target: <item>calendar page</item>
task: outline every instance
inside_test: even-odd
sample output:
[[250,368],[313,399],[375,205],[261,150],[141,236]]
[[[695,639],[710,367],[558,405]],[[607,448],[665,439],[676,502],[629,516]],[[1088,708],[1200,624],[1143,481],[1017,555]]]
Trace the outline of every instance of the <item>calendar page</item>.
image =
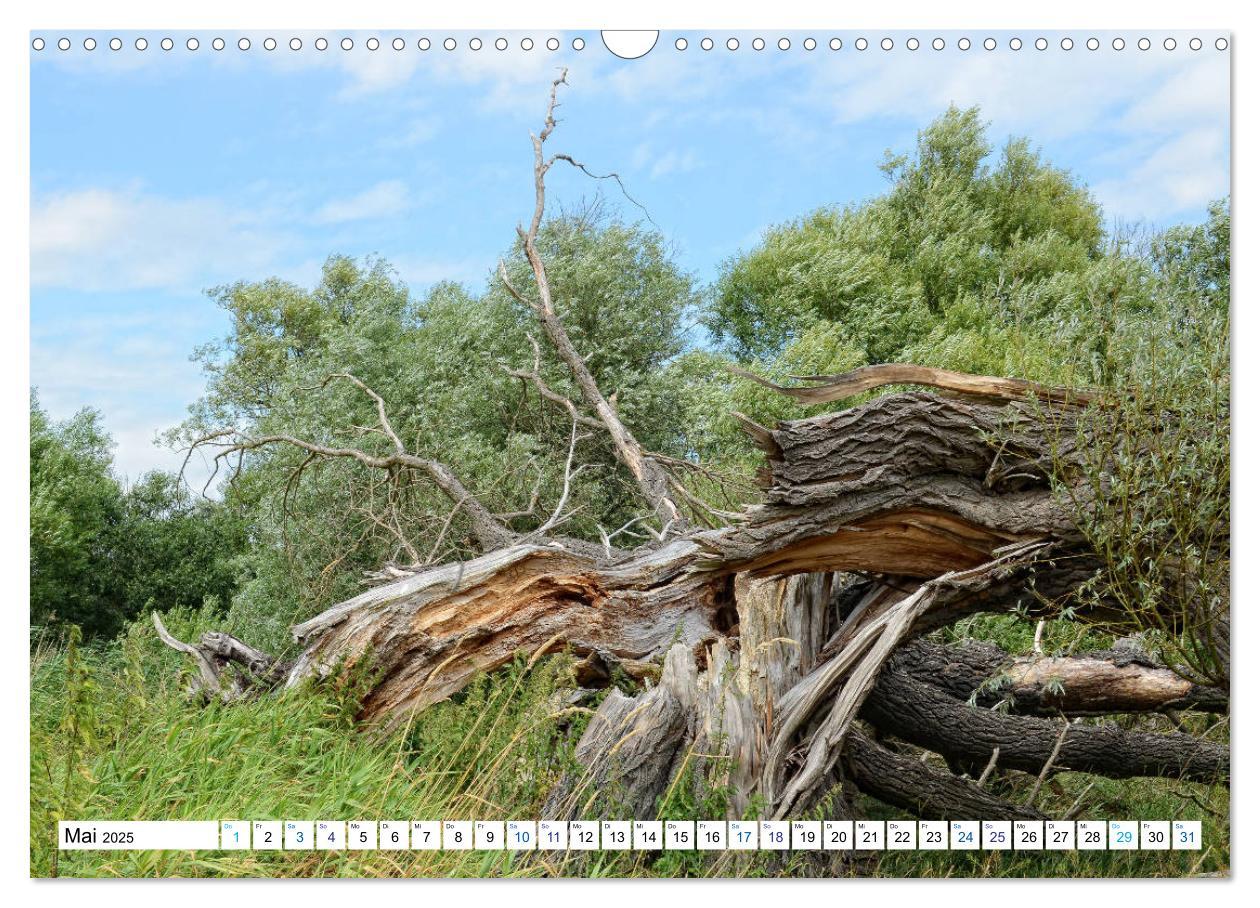
[[24,36],[29,63],[30,876],[41,878],[1197,878],[1230,876],[1231,58],[1229,29],[906,27],[791,27],[664,29],[427,27],[416,10],[402,27],[352,28],[36,28]]

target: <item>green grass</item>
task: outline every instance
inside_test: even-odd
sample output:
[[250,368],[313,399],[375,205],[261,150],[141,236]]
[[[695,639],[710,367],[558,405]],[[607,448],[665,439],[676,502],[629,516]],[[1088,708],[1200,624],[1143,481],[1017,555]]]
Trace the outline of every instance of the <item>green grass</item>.
[[[859,875],[894,876],[1178,876],[1225,871],[1229,868],[1228,790],[1161,780],[1115,781],[1064,773],[1044,788],[1038,804],[1051,815],[1061,815],[1084,794],[1082,817],[1202,819],[1207,847],[1202,853],[1096,852],[1016,854],[905,852],[875,853],[837,869],[810,854],[621,852],[520,855],[479,852],[56,852],[57,819],[518,819],[539,817],[547,792],[565,772],[577,769],[571,754],[590,710],[558,706],[554,696],[568,681],[569,661],[559,656],[528,665],[523,658],[492,677],[480,678],[455,700],[437,705],[389,734],[355,727],[353,716],[362,684],[327,684],[229,706],[192,704],[182,691],[180,658],[160,645],[145,625],[136,625],[117,642],[89,647],[36,646],[31,665],[31,874],[37,876],[146,877],[489,877],[565,875],[607,877]],[[661,817],[707,819],[725,814],[725,792],[683,779],[672,787],[658,810]],[[176,636],[195,637],[214,617],[180,610],[167,618]],[[1011,772],[990,780],[992,788],[1019,800],[1032,780]],[[872,800],[859,803],[862,815],[877,819],[903,816]]]

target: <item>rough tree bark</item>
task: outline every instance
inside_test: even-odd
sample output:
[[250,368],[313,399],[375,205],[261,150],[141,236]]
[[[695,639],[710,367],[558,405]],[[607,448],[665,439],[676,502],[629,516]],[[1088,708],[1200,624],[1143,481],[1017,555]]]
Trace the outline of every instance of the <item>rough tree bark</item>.
[[995,644],[969,639],[951,647],[919,640],[900,649],[889,665],[915,679],[943,688],[954,697],[984,708],[1002,707],[1013,714],[1082,717],[1188,709],[1217,714],[1228,712],[1229,698],[1225,691],[1187,680],[1135,646],[1081,653],[1070,657],[1040,656],[1013,657]]
[[521,653],[572,652],[582,685],[606,682],[614,665],[644,683],[636,697],[610,691],[576,749],[581,770],[560,779],[548,800],[546,817],[598,816],[612,810],[652,816],[666,791],[704,775],[729,789],[732,814],[759,798],[773,817],[794,816],[822,802],[842,816],[854,789],[926,817],[1032,817],[1037,807],[1011,804],[968,779],[899,752],[895,739],[937,753],[954,767],[991,764],[1044,777],[1058,769],[1229,782],[1228,748],[1179,732],[1160,734],[1069,722],[1075,717],[1174,710],[1228,711],[1228,693],[1188,683],[1165,666],[1120,652],[1014,659],[982,643],[946,648],[919,638],[981,611],[1052,617],[1071,604],[1075,620],[1113,627],[1122,613],[1104,603],[1084,608],[1072,596],[1100,565],[1051,481],[1052,468],[1073,464],[1079,417],[1095,393],[902,364],[871,366],[840,376],[807,377],[799,388],[771,386],[805,403],[831,402],[891,385],[930,388],[888,394],[839,411],[764,427],[735,414],[766,457],[763,500],[718,529],[694,530],[683,515],[686,491],[657,455],[645,450],[600,388],[564,328],[536,242],[544,214],[546,174],[557,161],[587,169],[565,154],[545,155],[563,75],[553,84],[543,129],[533,137],[535,208],[520,237],[537,293],[527,297],[499,267],[505,288],[534,313],[554,354],[568,367],[581,400],[573,401],[543,383],[537,346],[532,371],[511,371],[572,417],[573,427],[606,431],[657,526],[657,542],[629,552],[556,535],[567,496],[533,533],[515,533],[440,461],[407,452],[392,428],[382,398],[353,376],[340,375],[372,398],[390,453],[326,447],[283,434],[258,438],[230,429],[200,440],[221,449],[217,459],[277,444],[296,446],[310,457],[351,458],[371,469],[419,469],[462,510],[485,553],[464,562],[389,570],[395,578],[292,629],[301,652],[283,664],[225,634],[207,634],[195,645],[173,639],[154,615],[161,639],[192,658],[201,695],[232,700],[371,663],[377,680],[362,702],[360,720],[386,726],[406,721]]
[[[661,677],[636,699],[612,692],[601,706],[577,752],[588,773],[560,784],[550,804],[557,813],[592,810],[591,799],[611,798],[648,811],[682,769],[707,761],[725,775],[735,811],[759,794],[777,816],[794,815],[819,802],[842,777],[876,796],[907,803],[874,768],[906,759],[855,732],[854,720],[952,759],[982,763],[999,747],[998,765],[1037,773],[1052,755],[1063,721],[1018,713],[1079,715],[1169,709],[1224,710],[1225,693],[1193,685],[1152,662],[1115,653],[1005,662],[999,653],[979,646],[947,652],[912,640],[975,612],[1020,610],[1027,617],[1054,613],[1097,563],[1049,483],[1045,409],[991,395],[952,397],[906,390],[843,411],[752,430],[769,461],[765,499],[730,528],[694,532],[612,558],[577,552],[554,540],[509,546],[465,562],[428,569],[368,591],[293,629],[304,649],[279,682],[294,685],[370,655],[381,679],[362,702],[363,721],[396,723],[461,689],[477,672],[494,670],[522,650],[535,654],[566,649],[592,667],[620,663],[632,677]],[[1182,734],[1146,734],[1109,727],[1073,726],[1062,743],[1056,766],[1108,775],[1163,775],[1202,781],[1228,780],[1228,751]],[[944,777],[915,789],[914,802],[924,815],[959,814],[961,792],[971,793],[974,812],[992,814],[993,796]],[[1101,608],[1077,613],[1078,620],[1108,623],[1114,616]],[[1003,695],[1017,707],[1008,716],[983,707]],[[246,658],[254,678],[277,680],[254,656]],[[1075,407],[1064,402],[1051,418],[1070,423]],[[1001,670],[1009,679],[1005,689],[983,684]],[[904,384],[908,373],[898,368],[887,379]],[[924,765],[915,777],[941,772]]]

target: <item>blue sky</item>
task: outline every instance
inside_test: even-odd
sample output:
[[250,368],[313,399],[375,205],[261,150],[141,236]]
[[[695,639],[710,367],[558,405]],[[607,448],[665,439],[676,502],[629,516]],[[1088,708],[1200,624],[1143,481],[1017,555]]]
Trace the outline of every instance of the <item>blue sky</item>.
[[[1161,224],[1200,220],[1205,203],[1229,192],[1230,53],[1188,47],[1189,34],[1174,33],[1177,49],[1137,49],[1139,34],[1123,33],[1124,51],[1110,48],[1116,33],[1047,33],[1049,49],[1035,50],[1036,33],[996,33],[997,50],[984,50],[985,32],[943,33],[945,50],[929,47],[937,32],[893,33],[894,50],[856,49],[857,33],[816,33],[817,49],[804,50],[805,33],[764,33],[766,49],[752,50],[753,33],[739,33],[740,49],[700,49],[700,33],[665,32],[650,55],[628,62],[609,54],[596,33],[560,33],[560,51],[546,50],[549,33],[435,33],[431,50],[418,50],[419,32],[349,33],[354,49],[340,50],[341,33],[249,32],[250,50],[236,48],[242,33],[145,32],[148,50],[134,49],[138,33],[69,33],[72,49],[31,52],[31,381],[54,416],[66,417],[83,405],[98,407],[117,442],[118,471],[134,478],[147,468],[178,466],[179,457],[153,445],[154,434],[178,422],[203,387],[199,368],[188,360],[194,347],[226,332],[226,320],[203,290],[221,283],[276,275],[309,286],[328,254],[381,255],[419,292],[439,278],[480,286],[531,207],[529,131],[538,127],[548,82],[562,64],[571,70],[553,146],[602,171],[617,170],[698,280],[709,281],[726,258],[755,244],[763,229],[823,205],[860,201],[884,190],[877,165],[886,149],[902,150],[949,103],[980,106],[998,145],[1010,134],[1029,136],[1049,159],[1087,181],[1110,218]],[[551,183],[554,203],[574,202],[598,190],[575,173],[557,172]],[[332,41],[325,52],[313,48],[320,33]],[[439,47],[448,34],[459,42],[455,52]],[[492,47],[500,34],[510,42],[506,52]],[[116,34],[124,49],[107,49]]]

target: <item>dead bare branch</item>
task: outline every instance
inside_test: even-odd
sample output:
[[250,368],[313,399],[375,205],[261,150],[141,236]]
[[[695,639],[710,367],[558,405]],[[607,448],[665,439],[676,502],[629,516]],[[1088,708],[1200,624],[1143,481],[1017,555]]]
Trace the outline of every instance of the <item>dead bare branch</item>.
[[567,411],[571,417],[585,426],[602,429],[603,423],[592,417],[580,413],[572,400],[550,388],[541,375],[541,351],[536,340],[531,335],[528,339],[534,353],[533,367],[528,370],[502,367],[507,374],[534,386],[540,396]]
[[1016,401],[1034,397],[1045,402],[1073,406],[1082,406],[1099,397],[1094,391],[1047,386],[1027,380],[974,375],[912,364],[892,363],[866,366],[839,375],[791,376],[794,380],[813,383],[809,386],[793,387],[779,385],[739,367],[728,366],[731,373],[791,397],[804,404],[820,404],[844,399],[874,389],[891,385],[920,385],[966,396],[1003,401]]
[[1034,806],[1037,797],[1061,750],[1071,724],[1071,720],[1065,720],[1061,731],[1027,798],[1025,802],[1025,806]]
[[[236,428],[217,430],[193,441],[188,452],[204,447],[219,449],[213,459],[215,469],[207,483],[208,488],[223,461],[233,455],[238,455],[237,472],[241,469],[245,453],[269,446],[289,445],[318,458],[352,460],[370,468],[384,471],[393,479],[401,470],[411,468],[426,474],[439,489],[468,515],[473,533],[484,549],[489,550],[511,544],[518,537],[467,489],[451,469],[436,459],[426,458],[409,453],[390,421],[383,397],[350,373],[334,373],[329,375],[319,387],[326,387],[332,380],[341,379],[354,384],[374,401],[382,433],[391,441],[394,451],[386,455],[377,455],[358,448],[319,444],[284,432],[253,437]],[[307,465],[306,461],[295,471],[298,477]]]
[[552,347],[569,369],[585,403],[611,438],[617,456],[636,479],[641,493],[662,525],[681,531],[688,526],[672,496],[672,487],[667,472],[645,456],[645,450],[634,435],[621,420],[614,405],[601,391],[584,357],[575,348],[556,310],[545,264],[537,247],[537,240],[546,210],[546,174],[557,159],[575,164],[570,157],[544,156],[544,145],[556,127],[555,113],[559,86],[566,84],[567,70],[552,82],[543,128],[531,138],[534,151],[534,177],[535,203],[528,228],[518,227],[518,233],[526,259],[531,268],[538,297],[537,303],[527,299],[510,281],[505,265],[500,261],[499,274],[505,287],[512,296],[535,312]]

